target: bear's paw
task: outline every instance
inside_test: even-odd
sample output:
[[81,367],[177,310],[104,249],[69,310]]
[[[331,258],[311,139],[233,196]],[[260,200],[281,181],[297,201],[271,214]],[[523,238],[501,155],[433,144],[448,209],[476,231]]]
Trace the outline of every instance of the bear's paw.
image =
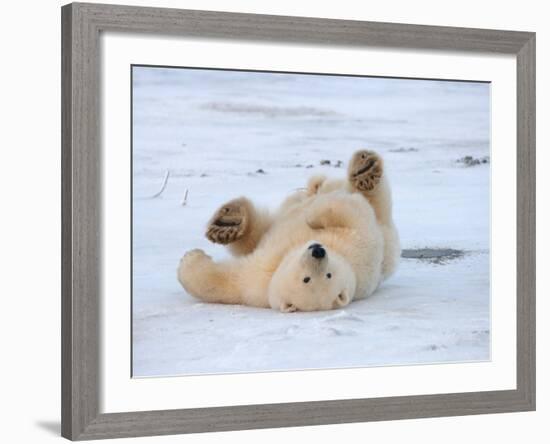
[[206,236],[211,242],[221,244],[229,244],[243,237],[247,228],[249,216],[248,201],[244,198],[240,198],[231,201],[223,205],[219,208],[211,219],[207,227]]
[[365,192],[372,191],[377,186],[381,179],[383,172],[383,165],[382,158],[374,151],[363,150],[356,152],[350,163],[348,174],[348,179],[353,186],[360,191]]

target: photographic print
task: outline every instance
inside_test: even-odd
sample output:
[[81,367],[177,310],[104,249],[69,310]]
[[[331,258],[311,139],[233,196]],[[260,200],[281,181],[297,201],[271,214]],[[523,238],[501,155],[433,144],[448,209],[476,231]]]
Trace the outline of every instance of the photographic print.
[[132,377],[142,377],[490,361],[490,274],[490,83],[486,82],[250,71],[132,65]]

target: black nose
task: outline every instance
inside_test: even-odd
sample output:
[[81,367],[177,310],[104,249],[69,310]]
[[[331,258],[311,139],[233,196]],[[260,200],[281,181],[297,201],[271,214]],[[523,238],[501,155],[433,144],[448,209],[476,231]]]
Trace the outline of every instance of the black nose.
[[312,249],[320,247],[322,247],[322,245],[318,243],[315,243],[311,244],[308,248],[308,249]]
[[312,256],[317,259],[321,259],[325,257],[326,253],[325,249],[319,245],[317,245],[312,248]]

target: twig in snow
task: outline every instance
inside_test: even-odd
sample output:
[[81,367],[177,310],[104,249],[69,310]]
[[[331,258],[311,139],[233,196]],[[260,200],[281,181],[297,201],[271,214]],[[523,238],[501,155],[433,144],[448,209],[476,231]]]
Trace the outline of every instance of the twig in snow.
[[159,197],[164,191],[167,185],[168,180],[170,175],[170,171],[168,170],[166,170],[166,171],[161,188],[155,195],[151,196],[152,199]]
[[184,198],[181,204],[182,206],[186,206],[187,202],[188,194],[188,189],[186,189],[185,193]]

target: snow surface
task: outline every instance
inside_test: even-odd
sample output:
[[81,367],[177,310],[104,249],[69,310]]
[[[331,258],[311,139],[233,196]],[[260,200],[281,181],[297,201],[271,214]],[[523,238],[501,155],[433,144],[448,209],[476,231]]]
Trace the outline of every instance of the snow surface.
[[[489,277],[490,213],[490,165],[467,167],[455,160],[468,155],[478,158],[490,155],[490,85],[479,83],[430,81],[133,67],[133,375],[149,376],[432,363],[490,360],[490,281]],[[176,279],[177,264],[186,250],[200,247],[215,258],[227,257],[225,249],[204,239],[205,224],[214,210],[226,200],[245,194],[261,205],[275,208],[290,191],[303,186],[309,175],[320,172],[342,178],[350,155],[359,148],[372,148],[382,154],[393,189],[395,218],[404,248],[452,248],[466,251],[463,257],[438,263],[403,258],[397,271],[370,299],[352,303],[344,309],[326,312],[282,314],[274,310],[203,303],[186,294]],[[171,176],[161,197],[151,198],[160,188],[167,169]],[[326,158],[332,165],[319,165]],[[188,190],[186,206],[181,205]],[[333,166],[340,159],[342,167]]]

